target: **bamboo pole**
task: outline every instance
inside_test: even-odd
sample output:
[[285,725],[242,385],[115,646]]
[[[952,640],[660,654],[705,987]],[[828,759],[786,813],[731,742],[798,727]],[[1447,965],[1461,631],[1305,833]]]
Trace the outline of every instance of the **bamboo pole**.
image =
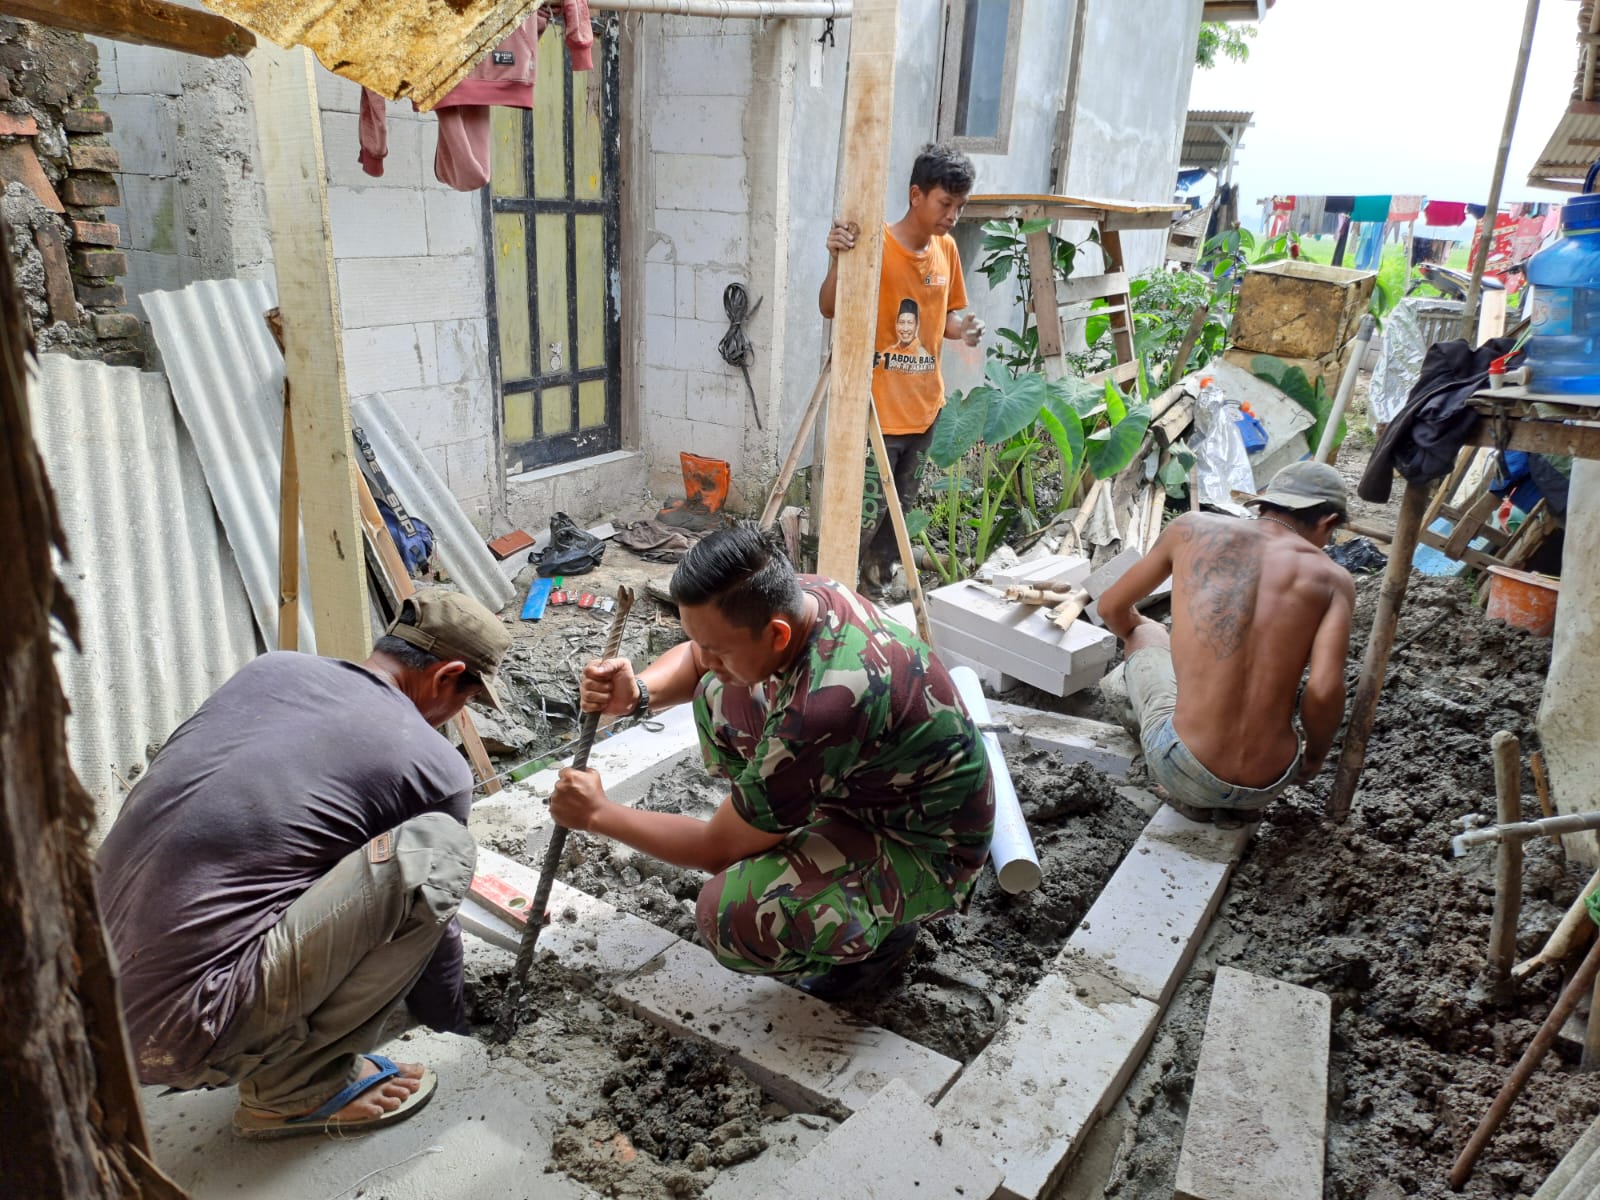
[[[1516,959],[1516,933],[1521,901],[1523,847],[1520,839],[1502,838],[1498,846],[1495,877],[1495,895],[1487,967],[1487,978],[1503,995]],[[1503,730],[1494,734],[1491,743],[1495,774],[1498,820],[1503,826],[1521,821],[1520,781],[1521,759],[1519,741],[1513,734]]]
[[876,457],[886,505],[900,553],[920,638],[927,644],[932,645],[931,631],[926,613],[923,594],[906,523],[887,449],[875,408],[869,400],[869,431],[873,450]]
[[769,527],[778,515],[785,494],[794,476],[807,439],[823,405],[827,394],[831,359],[824,364],[788,454],[775,480],[762,513],[760,523],[763,528]]

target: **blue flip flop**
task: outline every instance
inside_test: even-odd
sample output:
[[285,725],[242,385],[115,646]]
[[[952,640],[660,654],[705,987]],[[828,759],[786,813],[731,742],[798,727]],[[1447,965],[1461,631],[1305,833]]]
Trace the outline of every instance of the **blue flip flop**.
[[380,1069],[373,1074],[351,1083],[312,1112],[296,1116],[265,1116],[240,1107],[234,1115],[233,1127],[236,1134],[244,1139],[261,1140],[320,1133],[353,1132],[391,1125],[412,1116],[429,1102],[437,1088],[437,1075],[425,1069],[417,1089],[395,1109],[367,1118],[336,1120],[334,1114],[376,1086],[398,1075],[400,1070],[396,1063],[382,1055],[368,1054],[363,1056]]

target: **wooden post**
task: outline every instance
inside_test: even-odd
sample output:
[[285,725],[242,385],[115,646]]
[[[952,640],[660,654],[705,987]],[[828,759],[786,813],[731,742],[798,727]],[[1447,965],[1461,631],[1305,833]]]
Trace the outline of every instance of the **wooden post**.
[[244,56],[257,42],[251,31],[213,13],[167,0],[37,0],[0,0],[0,14],[124,42],[152,46],[205,57]]
[[1411,570],[1411,564],[1429,497],[1427,483],[1407,481],[1382,587],[1366,649],[1366,655],[1348,723],[1335,781],[1326,809],[1329,818],[1340,823],[1348,817],[1363,763]]
[[[1498,844],[1495,877],[1495,896],[1486,972],[1489,982],[1503,993],[1516,959],[1516,934],[1520,908],[1522,882],[1523,848],[1521,839],[1502,837]],[[1510,732],[1502,730],[1494,734],[1491,741],[1496,787],[1498,823],[1504,825],[1521,821],[1520,779],[1521,761],[1519,740]]]
[[1027,252],[1030,280],[1030,290],[1037,333],[1037,346],[1047,379],[1061,379],[1065,374],[1060,306],[1055,277],[1054,260],[1050,246],[1051,231],[1047,228],[1027,236]]
[[[278,650],[284,651],[298,650],[300,569],[299,560],[300,521],[299,514],[299,480],[293,433],[290,385],[285,378],[283,397],[280,478]],[[285,350],[281,309],[273,308],[264,315],[281,354]]]
[[301,486],[301,507],[318,653],[355,660],[365,658],[372,644],[342,348],[320,120],[313,59],[307,49],[285,50],[264,41],[250,57],[262,151],[262,162],[280,309],[283,315],[286,377],[293,387],[293,429]]
[[[1118,363],[1129,363],[1136,361],[1133,342],[1133,316],[1130,301],[1125,291],[1120,298],[1124,301],[1122,312],[1110,315],[1109,322]],[[1101,249],[1104,260],[1104,273],[1109,274],[1124,271],[1125,260],[1120,240],[1120,231],[1101,226]],[[1113,296],[1110,300],[1114,308],[1118,299]]]
[[869,429],[873,451],[876,457],[886,505],[901,557],[916,622],[918,636],[925,642],[932,646],[931,631],[925,609],[924,600],[905,517],[884,438],[875,408],[869,405]]
[[856,0],[851,21],[846,108],[843,124],[844,154],[840,182],[840,219],[855,223],[860,231],[855,249],[840,256],[836,308],[832,329],[832,400],[826,429],[823,482],[819,521],[818,572],[853,587],[857,581],[865,457],[884,230],[884,205],[889,169],[898,0]]

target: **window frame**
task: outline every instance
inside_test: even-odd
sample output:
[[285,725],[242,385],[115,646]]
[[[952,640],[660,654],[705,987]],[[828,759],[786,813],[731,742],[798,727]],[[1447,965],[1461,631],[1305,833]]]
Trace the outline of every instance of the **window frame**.
[[1025,0],[1008,0],[1006,48],[1002,75],[997,129],[994,135],[984,136],[957,135],[955,131],[960,94],[961,70],[965,47],[965,21],[968,5],[976,0],[947,0],[944,46],[938,112],[938,137],[967,153],[986,154],[1008,154],[1014,106],[1023,13]]

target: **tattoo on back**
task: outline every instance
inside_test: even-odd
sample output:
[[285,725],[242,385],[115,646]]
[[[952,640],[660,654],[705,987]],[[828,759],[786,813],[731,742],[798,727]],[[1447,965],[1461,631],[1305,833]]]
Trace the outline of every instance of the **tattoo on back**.
[[1247,538],[1240,538],[1233,529],[1200,527],[1188,530],[1189,567],[1192,586],[1187,604],[1198,636],[1220,660],[1228,658],[1242,646],[1250,625],[1260,578],[1260,563]]

